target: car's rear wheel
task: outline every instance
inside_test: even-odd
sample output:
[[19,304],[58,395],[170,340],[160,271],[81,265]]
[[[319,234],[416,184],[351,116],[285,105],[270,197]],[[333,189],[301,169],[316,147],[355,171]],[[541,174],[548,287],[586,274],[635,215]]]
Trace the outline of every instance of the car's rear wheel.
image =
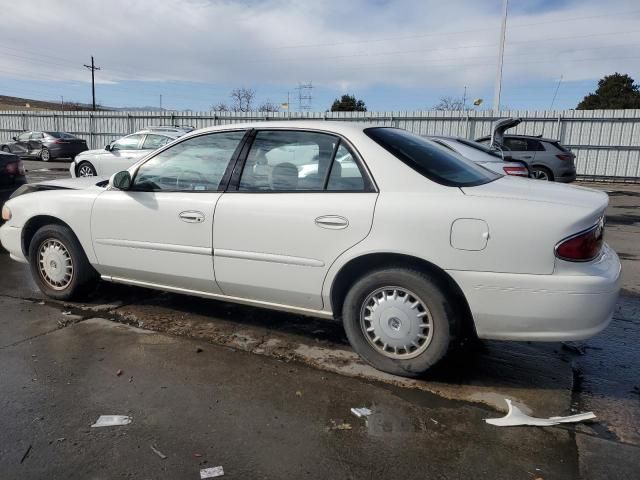
[[49,149],[45,147],[43,147],[40,154],[40,159],[45,162],[47,162],[51,159],[51,155]]
[[343,308],[343,319],[345,331],[354,350],[366,361],[379,370],[402,376],[418,376],[436,364],[447,352],[457,330],[458,320],[444,288],[423,272],[401,268],[387,268],[371,272],[356,281],[346,296]]
[[552,172],[548,168],[540,166],[535,166],[531,168],[532,174],[532,178],[545,181],[555,181]]
[[96,176],[97,174],[95,167],[89,162],[87,161],[83,161],[78,165],[77,170],[77,176],[80,177],[87,177]]
[[2,151],[5,152],[10,153],[10,150],[8,146],[2,146]]
[[71,230],[67,227],[59,225],[47,225],[40,228],[35,234],[29,246],[29,261],[33,278],[42,292],[49,297],[61,300],[69,300],[80,296],[85,293],[94,285],[97,278],[97,273],[90,264],[79,242]]

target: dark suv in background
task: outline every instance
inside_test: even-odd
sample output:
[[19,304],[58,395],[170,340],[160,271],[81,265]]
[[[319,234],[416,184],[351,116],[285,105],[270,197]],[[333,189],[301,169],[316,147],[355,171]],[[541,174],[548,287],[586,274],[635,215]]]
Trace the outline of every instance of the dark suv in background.
[[[575,155],[556,140],[544,138],[537,136],[515,135],[504,135],[502,142],[504,149],[509,151],[509,155],[515,159],[523,161],[528,164],[533,178],[544,180],[568,183],[573,182],[576,178]],[[491,139],[490,135],[476,139],[476,141],[485,145],[489,146]]]
[[12,193],[23,184],[27,183],[24,166],[20,158],[16,155],[4,152],[0,152],[0,208],[9,198]]
[[73,159],[77,154],[88,149],[86,141],[65,132],[43,131],[26,131],[13,138],[13,142],[8,142],[0,145],[0,149],[6,152],[13,153],[21,157],[38,158],[45,162],[57,158],[69,158]]

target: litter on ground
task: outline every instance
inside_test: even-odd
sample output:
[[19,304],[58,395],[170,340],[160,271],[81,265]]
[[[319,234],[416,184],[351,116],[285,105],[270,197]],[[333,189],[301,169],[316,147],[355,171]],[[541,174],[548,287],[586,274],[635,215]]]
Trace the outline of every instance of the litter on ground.
[[517,407],[512,404],[511,400],[505,399],[508,406],[508,412],[506,416],[499,418],[484,419],[489,424],[502,427],[505,426],[551,426],[563,423],[570,423],[583,421],[592,419],[597,417],[592,412],[588,412],[564,417],[558,416],[547,418],[540,418],[532,417],[524,413]]
[[351,412],[356,416],[359,418],[366,417],[372,414],[371,410],[365,407],[361,407],[357,408],[353,407],[355,408],[351,408]]
[[158,456],[163,460],[167,458],[167,456],[165,455],[152,445],[150,445],[150,449]]
[[130,424],[132,421],[131,417],[123,415],[101,415],[97,420],[91,427],[98,427],[117,426]]
[[215,466],[217,467],[213,467],[200,470],[200,480],[205,479],[217,477],[225,475],[224,474],[223,467],[221,466]]

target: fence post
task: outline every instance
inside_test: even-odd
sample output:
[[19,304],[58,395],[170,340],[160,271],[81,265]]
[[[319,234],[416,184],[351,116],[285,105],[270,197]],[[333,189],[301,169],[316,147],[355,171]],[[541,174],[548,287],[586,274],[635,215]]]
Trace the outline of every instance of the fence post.
[[92,114],[89,114],[89,131],[91,148],[93,149],[97,148],[95,147],[94,128],[94,119]]

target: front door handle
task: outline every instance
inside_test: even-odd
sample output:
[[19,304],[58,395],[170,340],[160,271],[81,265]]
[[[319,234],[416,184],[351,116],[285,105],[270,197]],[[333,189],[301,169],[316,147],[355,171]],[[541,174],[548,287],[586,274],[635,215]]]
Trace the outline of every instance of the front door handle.
[[205,218],[204,213],[197,211],[184,211],[179,214],[179,218],[183,221],[189,223],[200,223],[204,222]]
[[347,228],[349,224],[348,220],[344,217],[336,215],[327,215],[323,216],[320,216],[315,219],[315,224],[321,228],[334,229],[342,229]]

